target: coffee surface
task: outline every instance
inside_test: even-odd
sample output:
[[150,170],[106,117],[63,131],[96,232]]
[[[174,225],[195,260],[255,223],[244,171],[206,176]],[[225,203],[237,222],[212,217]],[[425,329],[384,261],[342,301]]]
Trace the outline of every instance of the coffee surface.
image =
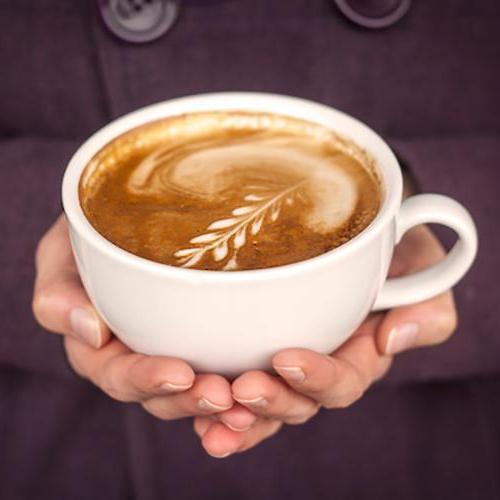
[[150,260],[181,267],[212,270],[242,270],[272,267],[300,261],[319,255],[352,239],[374,219],[381,202],[381,189],[373,160],[352,142],[319,125],[279,115],[232,111],[189,114],[149,123],[119,136],[100,151],[87,166],[80,182],[80,201],[85,214],[95,229],[114,244],[130,252]]

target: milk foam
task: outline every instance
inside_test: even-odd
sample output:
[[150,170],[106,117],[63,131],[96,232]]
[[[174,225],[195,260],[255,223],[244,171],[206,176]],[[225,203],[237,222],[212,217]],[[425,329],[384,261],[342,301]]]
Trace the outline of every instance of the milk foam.
[[[202,149],[192,151],[188,150],[182,155],[174,145],[164,146],[154,151],[144,159],[130,175],[128,189],[137,196],[159,196],[163,193],[174,190],[192,196],[204,198],[208,202],[219,199],[221,193],[231,190],[235,193],[244,191],[250,179],[258,179],[266,188],[266,178],[271,186],[276,177],[284,181],[283,190],[300,184],[299,191],[310,200],[310,207],[303,212],[303,222],[312,230],[322,233],[329,232],[344,223],[354,212],[358,195],[355,181],[333,160],[316,151],[317,145],[314,138],[267,137],[267,134],[235,144],[216,144],[209,146],[204,142]],[[175,147],[176,155],[171,154]]]
[[232,112],[190,114],[148,124],[118,137],[92,159],[81,180],[82,206],[88,218],[99,231],[118,245],[142,256],[174,265],[207,269],[236,270],[275,266],[311,257],[343,243],[365,227],[376,214],[380,194],[372,171],[369,157],[352,142],[319,125],[278,115]]

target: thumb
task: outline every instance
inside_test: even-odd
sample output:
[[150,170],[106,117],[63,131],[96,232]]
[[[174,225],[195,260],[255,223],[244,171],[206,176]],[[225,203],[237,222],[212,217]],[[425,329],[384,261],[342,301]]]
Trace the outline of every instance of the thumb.
[[46,329],[55,333],[72,336],[94,347],[100,347],[110,339],[110,332],[93,307],[81,283],[71,249],[66,220],[62,215],[40,241],[36,256],[36,274],[33,301],[33,312],[38,322]]
[[448,339],[457,327],[457,316],[452,293],[447,292],[432,299],[408,306],[393,309],[387,313],[377,332],[377,345],[380,352],[384,354],[391,355],[416,347],[439,344]]

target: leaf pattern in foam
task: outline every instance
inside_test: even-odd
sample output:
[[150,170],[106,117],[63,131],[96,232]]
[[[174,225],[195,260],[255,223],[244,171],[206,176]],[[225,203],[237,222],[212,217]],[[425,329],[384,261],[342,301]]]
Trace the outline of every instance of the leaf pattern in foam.
[[[303,180],[295,184],[270,192],[266,192],[261,189],[256,193],[250,193],[244,197],[244,202],[255,202],[251,204],[247,204],[234,208],[231,212],[232,216],[214,221],[208,225],[205,233],[192,237],[189,243],[198,246],[178,250],[173,254],[178,260],[178,264],[184,267],[194,267],[205,255],[210,254],[216,262],[228,260],[223,269],[228,270],[238,269],[237,259],[239,250],[243,248],[248,240],[246,232],[250,232],[252,236],[256,236],[262,229],[266,215],[270,223],[277,221],[282,211],[284,201],[287,206],[292,205],[300,193],[299,188],[307,181]],[[250,186],[255,189],[259,186]]]

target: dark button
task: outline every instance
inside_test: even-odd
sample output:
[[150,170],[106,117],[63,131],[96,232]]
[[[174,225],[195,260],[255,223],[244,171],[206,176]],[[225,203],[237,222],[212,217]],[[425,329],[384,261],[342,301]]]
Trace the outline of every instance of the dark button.
[[351,21],[363,27],[374,29],[386,28],[396,23],[406,14],[409,9],[411,4],[411,0],[334,0],[341,12]]
[[164,34],[171,28],[178,16],[179,12],[179,0],[99,0],[99,4],[102,17],[106,25],[114,35],[125,41],[136,43],[142,43],[149,42],[158,38]]

